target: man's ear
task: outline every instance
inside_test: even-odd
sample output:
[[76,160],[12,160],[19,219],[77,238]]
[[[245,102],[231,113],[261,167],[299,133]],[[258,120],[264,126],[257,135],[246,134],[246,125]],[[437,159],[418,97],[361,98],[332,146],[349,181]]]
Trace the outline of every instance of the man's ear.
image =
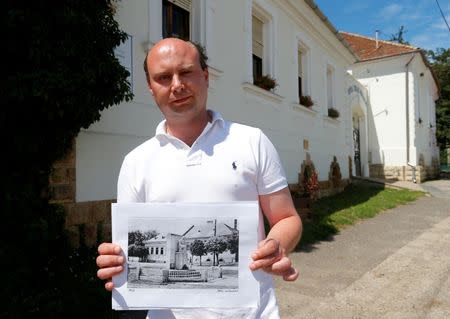
[[153,97],[154,95],[154,93],[151,87],[151,85],[152,84],[148,83],[148,87],[150,92]]

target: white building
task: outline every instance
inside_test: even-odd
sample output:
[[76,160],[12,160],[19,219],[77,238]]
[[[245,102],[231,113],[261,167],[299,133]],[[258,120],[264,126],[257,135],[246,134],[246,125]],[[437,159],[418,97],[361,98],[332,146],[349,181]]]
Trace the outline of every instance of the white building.
[[349,66],[349,70],[360,83],[367,88],[369,112],[368,121],[369,130],[368,145],[368,160],[370,164],[370,175],[375,177],[422,181],[436,176],[439,172],[439,153],[435,135],[436,126],[435,109],[435,102],[439,96],[438,82],[433,73],[423,52],[418,48],[374,39],[348,33],[341,33],[358,56],[359,61]]
[[[86,234],[105,232],[108,239],[108,227],[110,203],[115,200],[118,173],[125,154],[152,136],[162,116],[149,93],[142,65],[147,50],[165,36],[179,36],[202,44],[207,51],[210,77],[208,107],[220,112],[227,119],[261,128],[278,150],[290,184],[293,188],[302,181],[305,168],[309,165],[317,171],[322,195],[338,192],[347,184],[351,175],[369,176],[369,165],[377,163],[389,165],[406,165],[404,146],[397,146],[406,129],[400,127],[399,121],[406,125],[405,119],[399,114],[386,123],[399,141],[396,145],[393,138],[382,138],[378,120],[372,112],[393,105],[388,116],[393,116],[398,92],[405,89],[405,83],[398,75],[398,81],[388,85],[400,85],[399,91],[387,92],[375,91],[370,78],[362,75],[362,70],[369,68],[375,72],[374,62],[379,73],[392,67],[386,60],[356,63],[360,60],[347,43],[311,0],[176,0],[126,0],[118,2],[117,19],[122,29],[130,35],[129,39],[117,52],[117,56],[129,71],[134,95],[133,101],[112,107],[103,112],[101,120],[79,134],[71,163],[76,172],[75,178],[70,181],[71,192],[64,198],[69,212],[68,226],[77,237],[77,224],[86,224]],[[412,73],[408,83],[423,81],[423,94],[410,89],[410,114],[418,104],[414,102],[413,95],[419,96],[429,106],[421,108],[422,124],[410,126],[410,165],[418,165],[421,152],[426,163],[431,163],[436,146],[429,146],[432,130],[428,132],[428,124],[435,126],[431,108],[436,95],[435,84],[429,85],[431,74],[416,51],[417,57],[410,62]],[[277,86],[269,92],[253,84],[255,79],[262,75],[269,75],[276,79]],[[359,129],[359,144],[354,146],[354,127]],[[314,104],[310,107],[300,104],[300,95],[303,103],[310,97]],[[335,109],[340,115],[336,118],[329,117],[329,109]],[[422,71],[425,78],[416,78]],[[351,68],[355,77],[347,73]],[[370,130],[378,132],[376,138]],[[88,244],[95,242],[92,238]]]

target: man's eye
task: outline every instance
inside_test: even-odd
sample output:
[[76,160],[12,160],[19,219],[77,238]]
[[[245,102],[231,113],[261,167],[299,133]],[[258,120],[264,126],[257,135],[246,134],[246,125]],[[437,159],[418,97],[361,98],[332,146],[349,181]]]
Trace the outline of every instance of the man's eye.
[[162,75],[158,77],[159,81],[165,81],[170,80],[170,75]]

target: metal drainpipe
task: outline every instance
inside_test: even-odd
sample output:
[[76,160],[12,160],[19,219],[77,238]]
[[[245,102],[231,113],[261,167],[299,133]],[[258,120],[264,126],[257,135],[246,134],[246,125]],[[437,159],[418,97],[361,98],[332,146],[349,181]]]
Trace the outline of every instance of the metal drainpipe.
[[409,66],[415,56],[415,54],[411,55],[411,59],[407,62],[405,66],[406,70],[406,148],[407,166],[411,167],[412,169],[413,179],[413,183],[417,183],[416,176],[416,167],[410,163],[410,143],[409,122]]

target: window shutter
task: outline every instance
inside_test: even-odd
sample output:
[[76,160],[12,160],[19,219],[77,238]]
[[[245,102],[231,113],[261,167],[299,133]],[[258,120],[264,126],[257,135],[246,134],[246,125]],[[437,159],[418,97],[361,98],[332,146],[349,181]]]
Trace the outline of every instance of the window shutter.
[[298,75],[299,77],[303,77],[303,54],[301,50],[298,50]]
[[179,7],[189,12],[191,12],[191,0],[168,0],[168,2],[170,2]]
[[252,53],[262,59],[263,57],[263,22],[255,17],[253,15],[252,20]]

